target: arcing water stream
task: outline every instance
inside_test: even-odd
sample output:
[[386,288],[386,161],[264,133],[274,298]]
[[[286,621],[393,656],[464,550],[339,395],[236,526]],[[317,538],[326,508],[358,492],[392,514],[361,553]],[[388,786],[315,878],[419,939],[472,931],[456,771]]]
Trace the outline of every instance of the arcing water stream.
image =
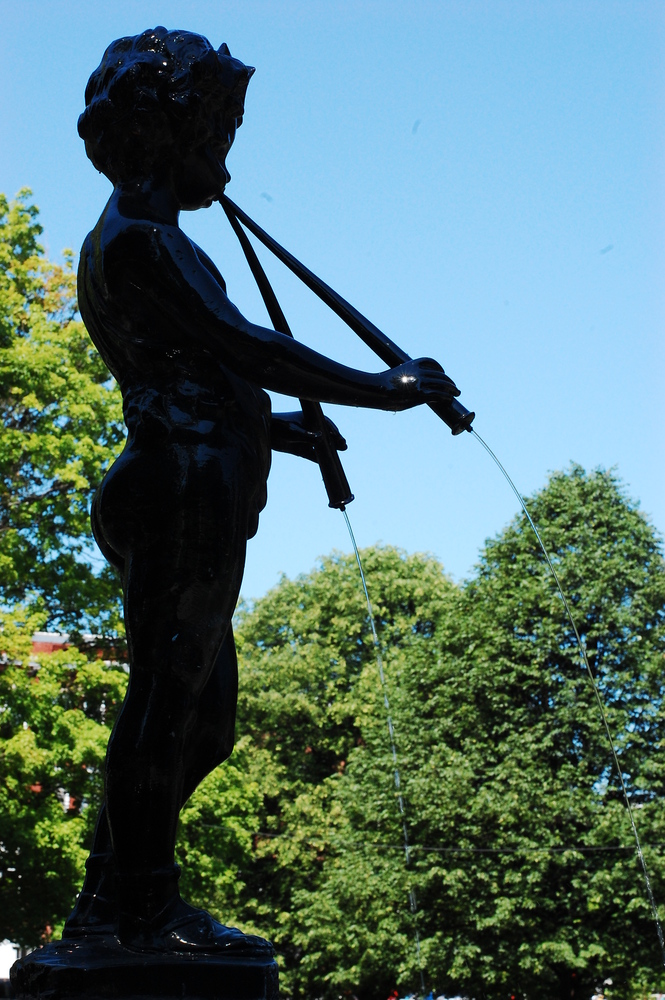
[[[559,594],[579,648],[581,661],[591,683],[618,777],[635,841],[637,855],[643,873],[647,895],[655,926],[664,966],[665,962],[665,941],[651,882],[620,763],[597,682],[590,664],[586,649],[577,627],[568,601],[549,553],[521,495],[507,471],[489,446],[470,425],[469,430],[493,460],[505,478],[519,503],[543,553]],[[393,762],[393,774],[403,833],[403,848],[407,869],[410,863],[412,848],[409,843],[408,827],[397,754],[395,729],[391,713],[385,677],[384,665],[369,593],[360,555],[347,510],[342,508],[358,567],[366,603],[385,709]],[[417,904],[413,886],[408,886],[408,893],[411,912],[413,917],[417,960],[423,997],[425,994],[425,971],[423,967],[417,918]]]

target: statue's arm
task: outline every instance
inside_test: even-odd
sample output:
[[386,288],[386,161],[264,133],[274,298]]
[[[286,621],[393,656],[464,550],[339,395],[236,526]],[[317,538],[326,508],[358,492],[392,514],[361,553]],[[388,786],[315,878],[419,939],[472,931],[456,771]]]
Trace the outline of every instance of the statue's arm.
[[[347,367],[274,330],[255,325],[246,319],[227,297],[223,288],[208,268],[203,266],[192,244],[179,229],[170,227],[151,228],[147,234],[152,246],[134,262],[127,261],[125,266],[132,268],[134,279],[140,281],[155,310],[167,311],[169,323],[177,322],[182,328],[184,337],[194,337],[223,363],[239,374],[268,389],[305,399],[390,410],[402,410],[423,402],[446,399],[459,392],[435,360],[421,359],[379,373],[365,372]],[[137,267],[145,273],[137,275]]]

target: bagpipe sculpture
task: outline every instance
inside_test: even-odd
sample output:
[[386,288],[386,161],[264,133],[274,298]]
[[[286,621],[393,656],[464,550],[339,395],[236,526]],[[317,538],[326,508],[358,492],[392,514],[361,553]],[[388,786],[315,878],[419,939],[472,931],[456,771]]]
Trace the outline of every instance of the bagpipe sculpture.
[[[15,964],[11,977],[16,996],[61,998],[78,996],[277,1000],[277,967],[270,942],[225,924],[180,896],[174,852],[179,811],[205,776],[230,756],[233,748],[238,679],[232,620],[242,580],[247,542],[257,531],[273,449],[318,462],[331,506],[343,510],[353,497],[338,455],[347,443],[321,409],[323,402],[396,411],[427,404],[455,435],[472,430],[474,415],[456,399],[460,392],[435,359],[411,357],[266,233],[226,196],[226,158],[243,118],[245,93],[254,70],[198,34],[159,27],[111,43],[88,83],[78,128],[91,162],[113,183],[112,195],[82,247],[78,277],[79,308],[88,333],[122,392],[128,440],[95,493],[91,513],[93,533],[102,553],[121,575],[130,668],[129,687],[107,747],[104,794],[82,888],[59,942],[52,942]],[[377,373],[346,367],[295,340],[245,230],[259,240],[358,335],[390,367]],[[271,318],[272,329],[252,323],[231,302],[218,266],[179,227],[180,212],[209,206],[220,202],[242,246]],[[301,399],[300,411],[273,414],[267,389]],[[581,639],[581,656],[594,683]]]
[[[18,996],[207,997],[258,1000],[277,996],[277,970],[270,942],[227,925],[180,897],[174,851],[179,811],[201,780],[232,753],[238,682],[232,620],[242,579],[247,539],[256,534],[273,448],[318,462],[332,506],[342,509],[353,499],[337,453],[347,446],[336,427],[322,415],[320,402],[398,411],[426,403],[457,433],[470,427],[473,415],[456,401],[459,390],[434,359],[412,359],[226,199],[226,158],[243,117],[245,92],[253,70],[198,34],[159,27],[111,43],[88,83],[78,129],[92,164],[113,183],[112,195],[82,248],[78,276],[79,308],[88,333],[122,392],[128,440],[96,491],[91,514],[94,539],[121,577],[130,669],[129,687],[107,747],[104,795],[82,888],[59,943],[54,941],[14,965],[11,978]],[[390,366],[379,373],[350,369],[295,340],[246,235],[243,224],[314,291]],[[248,321],[227,297],[224,279],[212,260],[179,228],[179,212],[210,206],[220,200],[242,245],[267,306],[273,329]],[[301,411],[274,415],[266,389],[300,398]]]

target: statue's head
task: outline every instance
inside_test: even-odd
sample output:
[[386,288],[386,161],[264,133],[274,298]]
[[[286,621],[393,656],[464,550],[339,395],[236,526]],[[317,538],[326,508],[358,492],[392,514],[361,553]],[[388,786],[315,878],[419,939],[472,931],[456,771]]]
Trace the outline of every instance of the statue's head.
[[216,51],[204,36],[185,31],[168,31],[162,26],[136,35],[115,40],[107,49],[99,66],[90,77],[85,92],[86,108],[78,120],[78,132],[85,142],[87,155],[96,167],[115,183],[148,176],[161,164],[186,157],[192,150],[213,142],[222,161],[242,120],[246,88],[254,69],[233,58],[225,44]]

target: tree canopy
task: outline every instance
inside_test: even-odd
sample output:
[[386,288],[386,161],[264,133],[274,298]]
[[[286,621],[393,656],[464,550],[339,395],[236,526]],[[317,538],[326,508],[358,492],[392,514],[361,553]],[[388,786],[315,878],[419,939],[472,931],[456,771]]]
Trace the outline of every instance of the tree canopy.
[[[660,964],[659,949],[627,817],[595,699],[545,562],[523,517],[486,545],[476,577],[442,602],[432,637],[415,628],[398,644],[386,645],[386,670],[413,854],[410,870],[405,870],[382,700],[369,665],[362,707],[362,741],[350,753],[330,811],[336,817],[319,883],[298,893],[299,939],[308,945],[301,972],[319,977],[326,966],[331,987],[351,980],[370,992],[378,982],[418,982],[407,889],[415,888],[421,948],[428,984],[473,996],[514,994],[568,996],[573,983],[608,975],[624,985],[651,981]],[[531,505],[573,605],[593,660],[658,893],[662,899],[663,785],[663,622],[665,575],[652,530],[607,472],[588,475],[577,468],[555,476]]]
[[[381,549],[363,553],[385,664],[412,854],[410,867],[405,866],[386,714],[353,558],[329,559],[310,577],[283,583],[247,616],[240,627],[242,673],[240,725],[278,754],[296,782],[266,814],[264,829],[277,832],[262,848],[288,882],[291,896],[271,899],[286,955],[292,955],[295,989],[320,995],[323,983],[332,996],[351,985],[360,996],[385,997],[394,985],[418,987],[419,973],[407,892],[415,890],[422,961],[428,987],[471,996],[518,994],[568,997],[574,984],[610,975],[626,989],[653,982],[660,964],[658,943],[624,805],[595,698],[549,570],[523,515],[485,545],[475,576],[461,588],[452,585],[434,560]],[[663,890],[663,682],[665,568],[655,531],[624,493],[614,475],[575,467],[556,475],[529,503],[571,602],[598,680],[658,894]],[[324,703],[330,721],[345,720],[341,735],[330,724],[323,731],[315,712]],[[296,844],[310,864],[301,872],[295,858]],[[272,873],[262,884],[280,886]]]
[[[521,516],[484,547],[474,578],[454,586],[435,559],[381,547],[363,551],[384,660],[412,858],[406,866],[385,707],[355,559],[333,554],[308,576],[287,580],[239,616],[237,631],[241,674],[237,748],[230,761],[207,778],[183,809],[178,851],[184,866],[183,891],[226,919],[275,940],[287,995],[336,997],[349,990],[366,1000],[384,1000],[394,987],[418,989],[420,972],[414,937],[418,930],[425,986],[453,995],[563,997],[611,976],[616,996],[631,997],[660,984],[658,945],[626,814],[595,701],[544,559]],[[665,891],[663,653],[665,570],[654,531],[610,473],[558,472],[530,502],[571,600],[595,666],[658,897]],[[0,933],[33,942],[46,925],[62,920],[73,900],[100,790],[104,742],[127,677],[122,671],[67,650],[54,657],[38,657],[40,670],[8,665],[1,676],[0,767],[12,777],[3,794],[1,841],[14,847],[12,873],[0,879],[0,913],[15,915]],[[52,894],[45,893],[41,872],[52,872]],[[64,789],[75,799],[66,813],[62,807]],[[27,633],[7,621],[5,636]],[[409,905],[409,891],[415,892],[415,920]]]
[[89,531],[90,499],[112,457],[120,450],[124,434],[121,396],[77,316],[75,277],[72,269],[73,255],[65,251],[63,265],[48,261],[38,240],[42,229],[28,189],[23,189],[12,203],[0,194],[0,602],[41,602],[50,623],[65,629],[115,633],[121,626],[118,582],[111,570],[99,569]]
[[[231,759],[203,782],[182,810],[178,848],[184,894],[225,921],[272,938],[277,948],[283,992],[292,998],[386,1000],[392,990],[428,989],[471,997],[585,997],[608,976],[614,980],[613,996],[630,1000],[664,987],[662,961],[622,795],[593,692],[553,579],[523,515],[486,543],[470,580],[454,585],[435,558],[378,546],[362,552],[385,670],[385,691],[381,684],[355,557],[333,553],[308,575],[286,580],[236,617],[240,683],[236,749]],[[117,580],[94,567],[87,518],[90,495],[122,441],[120,397],[77,323],[70,265],[49,265],[38,245],[37,214],[24,192],[15,204],[0,201],[0,563],[2,652],[0,689],[0,937],[33,946],[61,924],[73,904],[101,796],[104,747],[127,684],[125,668],[75,644],[54,655],[32,655],[29,636],[50,621],[78,630],[91,624],[113,638],[119,631]],[[528,501],[565,589],[596,675],[658,900],[665,898],[665,707],[665,567],[660,539],[612,472],[570,466]],[[403,796],[410,854],[407,865],[398,796]],[[388,697],[398,759],[393,759],[386,715]]]
[[120,669],[88,657],[73,646],[53,654],[33,656],[30,636],[44,624],[38,613],[29,613],[18,607],[0,616],[3,656],[0,666],[0,895],[0,939],[8,939],[27,947],[39,944],[70,911],[82,880],[83,866],[103,792],[103,766],[109,733],[126,688],[127,675]]

